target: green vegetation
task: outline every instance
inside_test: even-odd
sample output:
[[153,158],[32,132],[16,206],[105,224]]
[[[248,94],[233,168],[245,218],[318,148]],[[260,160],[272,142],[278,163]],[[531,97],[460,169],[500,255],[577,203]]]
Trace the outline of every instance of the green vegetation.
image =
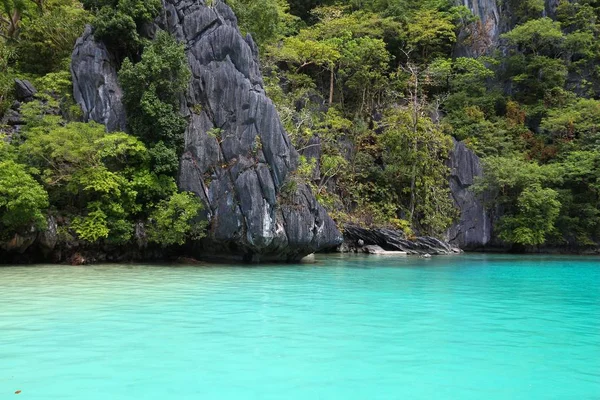
[[1,238],[6,239],[7,233],[25,231],[32,227],[44,229],[46,222],[43,212],[48,206],[48,196],[42,187],[32,176],[25,165],[10,160],[0,162],[0,222]]
[[[22,228],[33,223],[38,225],[46,220],[41,214],[43,210],[63,221],[68,221],[67,226],[79,239],[89,243],[101,241],[117,244],[126,244],[132,240],[136,223],[146,221],[151,229],[148,239],[152,242],[165,245],[181,244],[192,230],[192,225],[201,208],[200,201],[186,194],[178,193],[174,179],[151,170],[151,154],[139,139],[121,132],[107,133],[102,125],[92,123],[66,122],[54,117],[43,117],[25,130],[23,143],[10,146],[13,158],[23,164],[8,159],[3,162],[3,174],[1,180],[6,190],[2,195],[5,211],[2,218],[5,229]],[[25,185],[26,191],[18,191],[19,185]]]
[[[238,16],[243,33],[251,33],[260,47],[266,86],[295,145],[302,154],[300,166],[281,194],[289,193],[300,180],[307,182],[336,221],[395,227],[409,234],[442,235],[457,216],[448,190],[446,161],[454,138],[462,140],[483,159],[487,175],[476,186],[476,190],[488,193],[491,208],[503,210],[497,233],[502,240],[518,245],[589,245],[600,242],[600,3],[587,0],[560,1],[555,13],[544,13],[544,0],[504,0],[504,22],[513,28],[501,36],[498,49],[488,47],[482,36],[482,23],[465,8],[450,0],[269,0],[265,1],[227,0]],[[14,100],[14,77],[30,79],[40,92],[35,101],[20,107],[27,124],[20,133],[0,140],[0,229],[5,236],[45,225],[47,215],[55,216],[66,235],[87,243],[130,243],[138,223],[145,223],[147,238],[162,245],[180,244],[202,234],[203,225],[196,223],[201,204],[190,194],[178,193],[175,182],[186,122],[179,114],[179,99],[190,77],[183,46],[160,30],[152,41],[144,38],[144,27],[158,15],[162,6],[160,0],[0,0],[0,118],[9,112]],[[96,38],[105,42],[118,59],[130,134],[105,132],[99,125],[79,123],[80,110],[73,104],[68,67],[72,46],[88,21],[94,25]],[[457,47],[469,47],[477,57],[455,57]],[[313,157],[313,147],[320,148],[320,157]],[[220,140],[220,130],[209,132]],[[11,132],[1,125],[0,132]]]
[[146,47],[140,61],[134,64],[129,58],[125,60],[119,73],[119,80],[124,92],[124,104],[127,110],[129,128],[132,134],[140,138],[149,146],[153,164],[153,169],[158,172],[175,176],[179,167],[179,158],[183,145],[183,136],[187,123],[178,113],[179,103],[179,95],[187,86],[190,76],[189,68],[185,57],[183,45],[178,44],[170,35],[160,30],[155,39]]
[[[580,0],[559,2],[554,19],[545,17],[543,0],[504,1],[506,14],[501,17],[515,28],[501,36],[502,51],[489,50],[480,35],[484,26],[466,9],[446,0],[416,1],[363,0],[351,1],[320,0],[275,2],[280,13],[269,13],[271,34],[256,35],[262,48],[268,90],[294,143],[301,152],[320,141],[321,159],[303,159],[300,176],[308,180],[322,202],[339,223],[350,221],[409,229],[417,233],[441,234],[457,216],[449,196],[445,161],[452,145],[451,136],[463,141],[485,160],[486,178],[478,183],[476,190],[489,192],[490,207],[504,210],[497,232],[503,241],[520,245],[588,245],[600,241],[600,200],[597,186],[600,116],[600,25],[600,3]],[[453,57],[455,45],[470,47],[480,57]],[[241,18],[242,28],[253,33],[256,29],[251,21]],[[241,10],[246,2],[235,1],[236,7]]]
[[[0,1],[0,120],[14,101],[14,77],[31,80],[39,91],[34,101],[20,105],[21,116],[27,124],[17,133],[0,125],[0,132],[8,132],[11,136],[0,135],[0,230],[3,239],[45,227],[50,215],[58,222],[61,240],[71,243],[127,245],[143,239],[162,246],[180,245],[203,236],[206,225],[198,220],[203,205],[193,194],[178,192],[175,178],[178,168],[178,156],[182,146],[185,122],[177,113],[179,95],[187,85],[189,74],[182,47],[165,32],[158,32],[155,41],[146,43],[139,33],[143,24],[153,19],[161,9],[161,1],[84,1],[58,0],[36,1]],[[119,77],[124,90],[131,135],[121,132],[107,133],[103,125],[78,122],[81,111],[73,104],[71,76],[68,68],[74,43],[89,20],[95,25],[97,38],[104,40],[123,61]],[[135,236],[141,223],[143,227],[141,236]]]
[[97,39],[102,41],[116,54],[119,59],[123,59],[129,57],[137,58],[142,50],[143,44],[143,39],[140,32],[145,23],[151,22],[159,15],[162,5],[161,0],[83,0],[82,2],[85,8],[93,12],[94,18],[92,23],[95,28],[94,34]]

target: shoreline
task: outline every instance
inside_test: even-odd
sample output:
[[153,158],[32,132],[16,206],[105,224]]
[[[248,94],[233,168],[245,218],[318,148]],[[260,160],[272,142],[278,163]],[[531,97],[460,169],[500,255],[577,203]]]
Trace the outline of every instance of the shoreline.
[[590,249],[578,251],[554,248],[546,249],[539,249],[535,251],[508,251],[496,248],[486,248],[488,249],[467,250],[457,253],[439,254],[435,255],[411,254],[395,251],[390,251],[382,253],[328,251],[316,253],[295,261],[275,260],[268,260],[256,262],[249,262],[229,257],[193,257],[188,254],[180,253],[175,249],[170,249],[168,254],[157,256],[127,256],[123,253],[112,253],[111,257],[106,253],[95,252],[94,255],[84,252],[78,252],[70,257],[60,260],[28,254],[8,255],[0,251],[0,267],[44,265],[53,266],[84,266],[130,264],[134,265],[145,264],[162,264],[186,266],[201,266],[214,265],[248,267],[267,265],[285,264],[290,265],[308,265],[318,263],[320,257],[360,257],[377,259],[408,258],[435,258],[447,256],[492,255],[501,255],[523,257],[541,256],[592,257],[600,256],[600,249]]

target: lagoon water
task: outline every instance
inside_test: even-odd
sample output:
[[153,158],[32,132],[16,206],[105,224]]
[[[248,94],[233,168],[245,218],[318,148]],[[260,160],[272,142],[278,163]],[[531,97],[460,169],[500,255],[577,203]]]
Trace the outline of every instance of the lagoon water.
[[321,256],[316,264],[245,267],[205,266],[98,266],[84,267],[44,266],[0,268],[0,399],[247,399],[600,399],[600,258],[468,255],[428,259],[349,256]]

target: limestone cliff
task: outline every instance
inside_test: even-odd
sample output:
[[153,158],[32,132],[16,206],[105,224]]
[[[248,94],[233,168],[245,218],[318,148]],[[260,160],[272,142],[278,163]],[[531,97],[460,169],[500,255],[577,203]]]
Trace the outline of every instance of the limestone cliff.
[[476,194],[471,190],[476,178],[482,176],[483,172],[479,157],[470,150],[461,142],[456,141],[448,162],[450,170],[450,188],[455,204],[461,213],[458,220],[450,229],[448,233],[449,242],[454,245],[464,250],[474,250],[483,248],[490,243],[492,236],[492,219],[484,204],[483,197]]
[[81,108],[86,120],[92,120],[105,125],[109,131],[126,130],[125,110],[122,101],[122,92],[117,81],[116,61],[103,43],[94,41],[91,27],[87,26],[83,35],[77,41],[72,56],[72,62],[71,66],[73,82],[74,98]]
[[[282,125],[274,105],[265,93],[258,60],[258,50],[250,35],[244,38],[239,31],[235,15],[228,6],[219,1],[207,3],[201,0],[163,0],[164,12],[156,24],[185,45],[192,77],[187,93],[181,98],[181,113],[190,121],[185,134],[185,147],[180,166],[179,186],[183,190],[195,192],[204,201],[210,226],[208,239],[191,247],[190,251],[195,254],[253,261],[264,260],[297,260],[310,253],[338,245],[343,240],[334,223],[304,184],[295,181],[293,175],[297,165],[298,155]],[[88,29],[75,48],[72,66],[76,100],[82,107],[87,119],[103,123],[111,130],[123,128],[124,117],[120,91],[116,79],[116,67],[105,47],[94,40],[92,32]]]

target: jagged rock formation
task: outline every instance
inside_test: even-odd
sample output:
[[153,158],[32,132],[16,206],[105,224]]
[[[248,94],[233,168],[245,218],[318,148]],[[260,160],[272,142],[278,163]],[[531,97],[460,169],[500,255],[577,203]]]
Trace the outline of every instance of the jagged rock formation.
[[[334,223],[306,186],[294,179],[298,156],[283,128],[275,107],[265,93],[258,60],[258,49],[250,36],[242,37],[237,26],[237,20],[230,8],[220,1],[211,1],[211,7],[203,0],[164,0],[164,12],[156,24],[185,45],[192,76],[188,91],[181,99],[181,113],[190,120],[185,135],[185,149],[181,161],[179,184],[181,189],[196,193],[206,204],[206,216],[210,221],[209,239],[191,248],[194,255],[224,257],[249,261],[268,260],[298,260],[310,253],[338,245],[342,238]],[[121,93],[117,85],[115,65],[103,44],[94,41],[91,30],[87,29],[83,37],[78,40],[73,56],[72,68],[76,101],[83,107],[86,119],[106,124],[109,130],[123,128],[124,120]]]
[[81,106],[85,121],[92,120],[105,125],[109,131],[124,131],[126,127],[125,109],[122,103],[122,91],[118,84],[116,61],[103,43],[95,41],[92,33],[92,29],[88,24],[83,35],[77,41],[72,56],[71,70],[73,79],[74,100]]
[[344,234],[346,241],[345,246],[347,250],[362,251],[362,247],[374,245],[379,246],[385,250],[405,252],[411,255],[444,255],[460,253],[459,249],[447,243],[435,238],[429,237],[419,237],[413,240],[407,239],[403,233],[399,231],[390,229],[367,229],[352,225],[348,225],[344,227]]
[[475,182],[476,177],[483,176],[483,171],[479,157],[470,150],[461,142],[455,142],[455,146],[450,155],[449,161],[450,173],[450,188],[454,201],[460,212],[459,222],[452,226],[448,233],[449,242],[465,250],[473,250],[486,246],[492,240],[492,219],[484,205],[481,197],[475,194],[470,188]]

